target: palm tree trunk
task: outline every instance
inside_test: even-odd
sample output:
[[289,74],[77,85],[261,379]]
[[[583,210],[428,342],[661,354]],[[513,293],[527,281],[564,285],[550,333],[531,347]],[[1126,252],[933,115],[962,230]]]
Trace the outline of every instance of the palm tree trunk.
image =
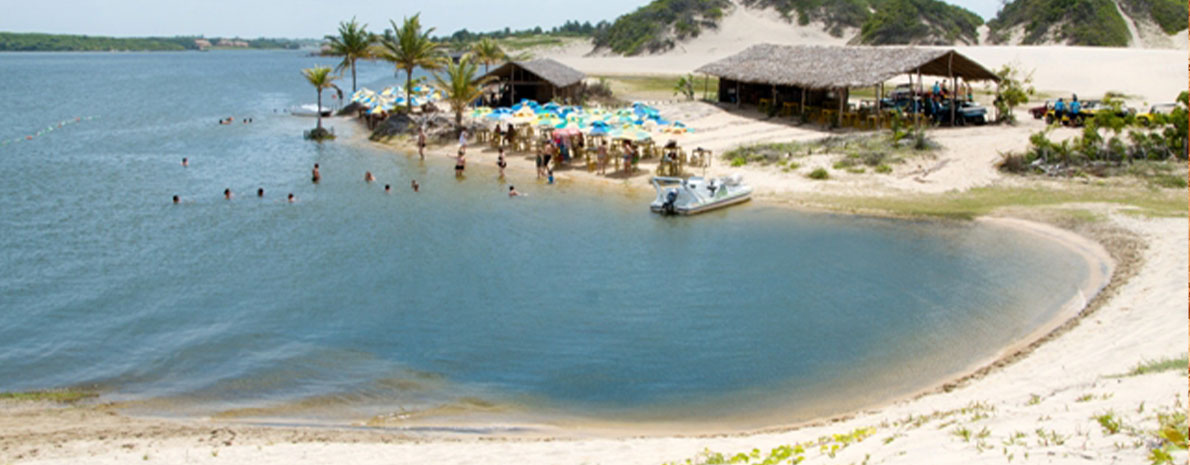
[[317,93],[317,105],[316,114],[317,120],[316,127],[319,131],[322,129],[321,122],[321,88],[318,88]]
[[412,114],[412,103],[411,99],[412,83],[412,67],[406,69],[407,73],[406,88],[406,97],[407,109],[408,113]]
[[353,58],[351,62],[352,80],[352,89],[353,95],[356,91],[356,62]]

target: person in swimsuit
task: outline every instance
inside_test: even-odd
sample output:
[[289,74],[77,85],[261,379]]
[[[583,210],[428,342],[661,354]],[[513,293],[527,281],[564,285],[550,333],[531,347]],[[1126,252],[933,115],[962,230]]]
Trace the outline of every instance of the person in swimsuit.
[[598,174],[602,175],[606,175],[606,168],[608,161],[608,142],[605,140],[598,148],[597,154],[598,170]]
[[424,130],[424,126],[419,127],[418,138],[418,150],[420,159],[424,160],[425,156],[424,152],[426,145],[426,136]]
[[178,195],[173,195],[172,197],[172,201],[174,204],[178,204],[180,201],[180,199]]
[[264,189],[262,188],[258,188],[257,192],[258,198],[263,198],[264,194]]
[[316,183],[320,182],[321,177],[319,169],[319,164],[315,162],[312,172],[312,183]]
[[552,169],[548,169],[548,184],[554,184],[554,174]]
[[544,149],[545,152],[543,156],[543,168],[548,169],[550,165],[551,160],[553,157],[554,151],[556,148],[551,140],[551,142],[547,143]]
[[417,181],[416,180],[412,180],[411,185],[411,187],[414,192],[418,192],[419,190],[419,185]]
[[497,165],[499,169],[499,174],[500,178],[505,178],[505,169],[507,165],[504,156],[504,148],[500,147],[499,149]]
[[293,193],[289,193],[287,198],[287,202],[289,203],[293,203],[296,201],[295,197]]
[[509,188],[508,196],[511,197],[516,197],[522,195],[517,191],[516,191],[515,187],[510,185]]
[[461,177],[465,168],[465,152],[461,147],[457,154],[455,169],[456,177]]
[[188,167],[188,158],[184,157],[182,160],[181,165],[184,167]]
[[384,190],[386,194],[391,193],[391,186],[390,184],[386,184],[384,188]]
[[224,194],[225,198],[226,199],[230,200],[232,197],[232,193],[230,189],[228,188],[224,190]]
[[375,177],[373,175],[370,171],[366,171],[365,176],[364,178],[365,182],[370,183],[374,181],[375,181]]

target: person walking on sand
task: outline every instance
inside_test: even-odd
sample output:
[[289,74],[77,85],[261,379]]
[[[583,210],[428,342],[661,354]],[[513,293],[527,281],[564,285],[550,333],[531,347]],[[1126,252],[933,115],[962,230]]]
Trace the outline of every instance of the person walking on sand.
[[320,172],[319,169],[320,168],[318,163],[315,163],[312,172],[312,182],[315,183],[319,183],[321,178]]
[[462,177],[465,167],[465,151],[461,148],[460,148],[457,155],[455,169],[456,177]]
[[460,148],[467,148],[467,129],[460,130],[458,142]]
[[507,166],[504,155],[504,148],[500,147],[499,149],[497,165],[499,170],[499,176],[502,180],[505,176],[505,169]]
[[373,175],[370,171],[366,171],[364,178],[365,182],[370,183],[374,181],[375,181],[375,177]]
[[424,129],[424,126],[419,126],[417,143],[419,156],[421,160],[425,160],[425,155],[424,151],[426,146],[426,137]]
[[543,173],[544,147],[539,148],[535,157],[536,174],[538,179],[542,178]]

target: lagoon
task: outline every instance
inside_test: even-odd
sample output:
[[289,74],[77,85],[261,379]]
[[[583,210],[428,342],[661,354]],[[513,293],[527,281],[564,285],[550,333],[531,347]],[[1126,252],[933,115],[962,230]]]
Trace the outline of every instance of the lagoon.
[[[314,121],[277,112],[315,98],[298,70],[331,60],[287,50],[201,53],[0,54],[8,78],[0,85],[15,111],[0,113],[0,140],[21,139],[53,125],[54,131],[0,147],[6,182],[0,184],[0,391],[91,385],[132,411],[152,415],[217,416],[260,421],[431,427],[443,425],[546,424],[682,425],[708,429],[763,427],[842,413],[915,392],[987,359],[1055,317],[1091,274],[1082,256],[1034,234],[982,223],[894,220],[796,212],[758,202],[694,218],[662,218],[648,212],[648,197],[616,186],[542,185],[531,179],[509,179],[529,197],[510,200],[493,167],[469,166],[466,180],[454,179],[451,160],[419,160],[360,142],[354,122],[332,120],[341,140],[319,145],[300,139]],[[376,89],[396,82],[389,67],[373,63],[360,69],[360,84]],[[315,187],[308,179],[312,163],[322,164],[323,182]],[[253,124],[217,125],[226,116],[253,117]],[[224,187],[238,193],[230,202],[221,198]],[[378,183],[363,183],[364,171],[375,173]],[[423,186],[417,195],[407,188],[414,178]],[[299,202],[282,201],[292,191]]]

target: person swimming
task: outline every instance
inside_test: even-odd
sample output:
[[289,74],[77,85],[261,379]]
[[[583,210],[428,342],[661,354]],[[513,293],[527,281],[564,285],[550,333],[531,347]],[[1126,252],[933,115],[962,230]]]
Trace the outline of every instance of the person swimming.
[[178,195],[173,195],[172,197],[172,201],[174,204],[178,204],[180,201],[180,199]]
[[317,183],[320,181],[321,177],[319,169],[320,168],[318,163],[315,163],[313,168],[312,175],[312,182]]
[[258,188],[257,192],[257,196],[260,198],[263,198],[264,194],[264,189],[262,188]]
[[411,187],[414,192],[418,192],[420,187],[417,181],[416,180],[412,180],[411,185]]
[[188,158],[184,157],[183,158],[180,164],[184,167],[188,167]]
[[371,183],[371,182],[375,181],[375,177],[373,175],[370,171],[366,171],[365,176],[364,178],[365,182]]
[[289,203],[293,203],[297,200],[296,199],[293,193],[289,193],[287,198],[287,202]]
[[226,199],[230,200],[232,197],[232,193],[230,189],[228,188],[226,189],[225,189],[223,193],[225,198]]
[[508,196],[511,197],[516,197],[522,195],[515,188],[515,186],[510,185],[509,188]]
[[391,185],[389,184],[385,184],[384,189],[385,193],[391,193]]

